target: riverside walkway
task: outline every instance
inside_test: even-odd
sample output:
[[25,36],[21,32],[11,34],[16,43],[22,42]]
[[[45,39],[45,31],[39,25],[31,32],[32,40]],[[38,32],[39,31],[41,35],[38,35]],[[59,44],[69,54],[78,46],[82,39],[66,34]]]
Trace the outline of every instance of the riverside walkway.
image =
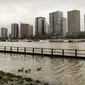
[[48,56],[53,57],[51,56],[60,57],[64,57],[77,58],[83,58],[84,60],[85,56],[85,50],[73,49],[59,49],[45,48],[40,48],[26,47],[18,47],[12,46],[14,47],[6,46],[0,46],[0,52],[3,53],[11,53],[24,54],[38,55]]

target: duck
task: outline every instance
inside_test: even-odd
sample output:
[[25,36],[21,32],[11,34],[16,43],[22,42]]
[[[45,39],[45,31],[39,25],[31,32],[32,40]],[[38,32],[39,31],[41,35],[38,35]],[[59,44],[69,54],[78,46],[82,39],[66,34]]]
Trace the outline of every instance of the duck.
[[41,70],[41,66],[40,68],[37,68],[37,71],[40,71]]

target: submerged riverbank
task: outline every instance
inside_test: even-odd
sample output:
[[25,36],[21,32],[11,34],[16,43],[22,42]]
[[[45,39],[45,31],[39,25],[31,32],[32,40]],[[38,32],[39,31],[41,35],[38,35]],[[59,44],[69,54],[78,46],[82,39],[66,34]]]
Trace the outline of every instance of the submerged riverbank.
[[23,77],[19,75],[15,75],[11,73],[7,73],[2,71],[0,71],[0,85],[50,85],[48,83],[44,83],[38,80],[34,80],[31,78]]

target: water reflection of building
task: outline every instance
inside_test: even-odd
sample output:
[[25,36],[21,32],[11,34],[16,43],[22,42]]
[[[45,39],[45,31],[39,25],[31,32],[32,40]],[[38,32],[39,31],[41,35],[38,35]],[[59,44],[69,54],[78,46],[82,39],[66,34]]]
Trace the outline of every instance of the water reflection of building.
[[34,58],[36,61],[36,62],[40,64],[42,61],[43,57],[41,56],[37,57],[39,56],[34,56]]

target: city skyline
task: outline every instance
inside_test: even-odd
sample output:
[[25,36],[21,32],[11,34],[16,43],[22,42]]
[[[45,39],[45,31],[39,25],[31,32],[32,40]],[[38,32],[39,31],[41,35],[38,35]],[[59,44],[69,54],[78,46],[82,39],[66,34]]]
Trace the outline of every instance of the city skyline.
[[[7,27],[9,30],[10,32],[11,25],[10,27],[10,23],[18,23],[22,22],[26,23],[33,24],[33,27],[35,22],[34,21],[35,17],[39,16],[43,16],[46,17],[47,22],[48,24],[49,18],[48,20],[49,16],[49,13],[55,11],[59,10],[62,11],[63,11],[64,15],[64,17],[67,17],[67,11],[77,9],[81,11],[81,15],[83,18],[82,17],[81,20],[82,22],[81,23],[85,20],[83,19],[84,17],[83,14],[85,14],[84,7],[85,9],[84,5],[84,1],[80,2],[79,0],[78,3],[76,3],[76,0],[75,1],[65,0],[64,1],[58,0],[60,1],[52,0],[48,1],[48,0],[47,1],[43,0],[44,1],[38,0],[35,1],[33,0],[30,1],[26,0],[19,1],[21,0],[16,1],[8,0],[7,1],[3,0],[4,1],[0,1],[1,5],[0,3],[0,11],[1,9],[0,18],[0,23],[1,21],[0,25],[0,29],[2,27]],[[81,27],[82,31],[84,28],[84,24],[82,24]],[[75,5],[74,5],[75,3],[77,4]]]
[[[66,29],[67,29],[67,26],[65,26],[67,24],[66,22],[65,23],[63,23],[63,18],[65,18],[65,17],[63,17],[63,12],[62,11],[55,11],[55,12],[51,12],[51,13],[49,13],[49,26],[47,27],[47,29],[51,28],[52,30],[51,30],[52,32],[51,33],[53,32],[53,35],[55,35],[55,33],[59,34],[59,35],[56,35],[56,36],[64,36],[67,31],[65,32]],[[39,22],[40,24],[38,24],[38,22],[36,22],[36,20],[35,20],[35,23],[37,23],[35,24],[35,32],[36,32],[36,30],[44,30],[42,32],[44,32],[45,31],[47,33],[46,31],[46,18],[45,17],[38,17],[34,19],[36,19],[39,18]],[[70,20],[74,20],[72,22],[74,22],[73,24],[75,23],[74,21],[75,21],[75,19],[77,19],[79,17],[78,21],[79,20],[79,23],[75,24],[78,25],[79,24],[79,27],[78,27],[79,28],[79,31],[78,32],[80,32],[80,10],[79,13],[78,12],[75,12],[75,10],[71,10],[67,12],[67,15],[70,11],[73,11],[74,12],[74,14],[72,13],[73,14],[72,16],[74,15],[77,15],[78,14],[79,16],[76,17],[76,16],[74,16],[74,19],[73,19],[73,17],[71,17],[70,18],[67,16],[68,21]],[[33,26],[31,27],[31,25],[29,26],[29,30],[31,28],[32,30],[30,30],[32,35],[32,31],[34,31]],[[43,27],[42,24],[45,24],[45,28],[44,29],[42,29]],[[69,24],[71,24],[71,22],[70,23],[68,22],[68,31],[69,31]],[[39,25],[39,27],[37,26],[38,28],[36,28],[36,24],[38,24]],[[42,21],[45,19],[45,22]],[[21,29],[21,27],[18,28]],[[62,26],[64,25],[65,27]],[[11,32],[13,34],[12,31]],[[35,33],[35,35],[37,34]],[[64,35],[63,35],[64,32]],[[75,13],[77,13],[75,14]],[[18,24],[16,23],[18,25]],[[56,23],[54,24],[54,23]],[[61,23],[59,24],[59,23]],[[15,27],[13,26],[13,27]],[[48,28],[48,27],[50,27]],[[75,27],[73,29],[74,29]],[[38,28],[40,28],[38,29]],[[56,32],[54,33],[54,32]],[[33,34],[34,35],[34,33]],[[42,33],[41,34],[42,35]],[[21,22],[22,23],[22,22]],[[83,22],[84,23],[84,22]],[[20,25],[20,24],[19,25]],[[58,25],[57,24],[58,24]],[[65,25],[64,25],[65,24]],[[76,27],[77,28],[77,27]],[[71,29],[71,28],[70,28]],[[59,30],[60,30],[60,31]],[[22,31],[23,32],[23,31]],[[27,31],[26,31],[27,32]],[[41,31],[40,31],[41,32]],[[38,34],[38,33],[37,33]],[[49,33],[48,33],[49,34]],[[60,33],[60,34],[59,33]],[[30,36],[30,35],[29,36]]]

